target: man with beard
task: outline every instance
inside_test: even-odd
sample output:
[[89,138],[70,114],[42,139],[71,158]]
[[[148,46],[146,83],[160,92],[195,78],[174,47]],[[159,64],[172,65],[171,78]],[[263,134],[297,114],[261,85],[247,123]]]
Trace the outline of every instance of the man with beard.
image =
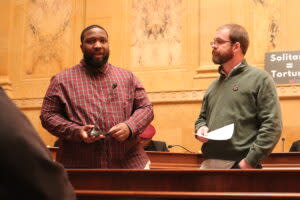
[[[204,97],[200,114],[195,124],[196,138],[203,143],[202,150],[205,159],[201,165],[201,169],[218,169],[239,168],[244,169],[261,168],[260,162],[270,154],[280,137],[282,127],[280,106],[274,83],[271,77],[264,71],[248,65],[244,58],[249,44],[248,33],[242,26],[235,24],[227,24],[218,28],[213,42],[211,42],[212,50],[212,59],[215,64],[220,64],[219,69],[220,77],[215,80],[208,88]],[[209,131],[212,131],[233,123],[234,123],[234,132],[232,138],[228,140],[219,141],[215,140],[209,140],[203,136],[207,135]]]
[[147,126],[153,119],[153,114],[152,105],[146,95],[144,88],[135,76],[131,72],[114,66],[107,62],[109,57],[109,50],[108,35],[106,31],[103,27],[96,25],[92,25],[85,28],[81,34],[81,48],[84,59],[78,64],[58,74],[53,77],[44,99],[40,118],[43,126],[52,134],[59,137],[58,145],[57,160],[67,168],[147,168],[149,159],[141,146],[138,144],[137,137]]

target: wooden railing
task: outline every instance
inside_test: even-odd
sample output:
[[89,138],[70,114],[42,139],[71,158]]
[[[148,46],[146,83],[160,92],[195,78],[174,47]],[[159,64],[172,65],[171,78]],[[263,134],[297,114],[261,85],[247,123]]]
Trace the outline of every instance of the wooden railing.
[[[154,169],[192,169],[199,168],[201,163],[204,159],[202,154],[182,153],[160,152],[147,152],[148,155],[151,161],[151,168]],[[273,153],[263,161],[262,165],[264,169],[281,168],[300,168],[300,152],[295,152],[291,153]]]
[[[300,153],[273,153],[262,162],[264,170],[199,170],[200,163],[204,160],[202,154],[162,152],[147,152],[151,162],[151,170],[115,170],[93,169],[67,169],[69,177],[76,191],[77,196],[79,200],[102,200],[117,199],[143,200],[190,199],[213,199],[218,200],[239,199],[243,200],[250,199],[262,200],[267,199],[300,199],[300,188],[299,184],[300,176]],[[49,148],[55,160],[57,148]]]
[[80,200],[109,199],[157,199],[300,199],[300,190],[299,185],[300,173],[300,169],[287,169],[239,170],[168,170],[164,169],[158,170],[116,170],[94,169],[69,169],[68,172],[70,180],[73,185]]
[[[151,161],[151,169],[195,169],[199,168],[200,164],[204,159],[202,154],[196,153],[195,154],[191,153],[182,153],[164,152],[160,152],[149,151],[147,154]],[[281,168],[300,168],[300,152],[290,152],[288,153],[273,153],[268,157],[264,160],[262,164],[264,169]],[[49,147],[49,148],[55,160],[56,155],[57,147]]]
[[[199,170],[200,163],[204,160],[202,154],[163,152],[147,152],[151,162],[151,170],[114,170],[98,169],[67,169],[71,183],[73,184],[78,200],[107,200],[112,199],[129,200],[144,200],[195,199],[214,199],[218,200],[239,199],[243,200],[250,199],[262,200],[265,199],[300,199],[300,188],[299,184],[300,176],[300,153],[273,153],[262,163],[264,168],[261,170]],[[50,148],[50,150],[55,160],[57,148]]]
[[254,193],[222,192],[169,192],[135,191],[115,191],[107,190],[109,191],[87,190],[76,190],[76,193],[78,200],[107,200],[111,199],[126,200],[171,200],[179,199],[188,200],[234,200],[232,199],[239,200],[248,200],[252,199],[259,200],[287,200],[300,199],[300,194],[298,193]]

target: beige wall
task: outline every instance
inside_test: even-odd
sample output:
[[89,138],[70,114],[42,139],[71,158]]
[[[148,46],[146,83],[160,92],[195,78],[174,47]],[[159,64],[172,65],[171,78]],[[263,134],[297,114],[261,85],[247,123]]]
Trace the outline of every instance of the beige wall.
[[[155,116],[153,123],[157,128],[156,140],[165,140],[169,144],[180,144],[194,151],[198,151],[200,145],[192,136],[194,123],[198,115],[203,95],[210,82],[217,77],[216,66],[212,65],[211,58],[211,50],[209,44],[218,26],[225,23],[239,23],[246,27],[250,35],[250,46],[246,57],[249,63],[264,68],[264,54],[271,51],[298,50],[300,45],[298,38],[300,21],[293,19],[298,16],[299,0],[270,0],[266,1],[254,0],[124,0],[51,0],[47,1],[9,0],[0,2],[0,19],[8,19],[0,21],[0,83],[22,110],[30,119],[47,144],[51,145],[55,139],[41,127],[39,119],[40,106],[51,76],[77,63],[81,57],[79,37],[81,31],[86,25],[97,24],[104,26],[109,33],[111,52],[110,62],[114,64],[132,71],[137,75],[144,85],[154,106]],[[300,138],[297,133],[299,128],[300,92],[299,85],[278,85],[277,89],[280,96],[284,120],[283,136],[286,140],[285,145],[286,152],[293,141]],[[281,142],[274,151],[282,151]],[[182,151],[175,147],[172,151]]]

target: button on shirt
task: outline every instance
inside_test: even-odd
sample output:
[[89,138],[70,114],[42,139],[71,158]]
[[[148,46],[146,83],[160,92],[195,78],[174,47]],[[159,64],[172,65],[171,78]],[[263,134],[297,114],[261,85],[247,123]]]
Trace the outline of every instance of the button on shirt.
[[[149,159],[141,147],[137,143],[136,136],[143,131],[153,118],[153,113],[152,106],[143,87],[136,77],[129,71],[107,64],[96,73],[92,73],[87,70],[85,62],[81,61],[79,64],[56,75],[52,79],[43,102],[41,116],[42,125],[51,133],[60,138],[60,148],[57,153],[57,160],[65,165],[65,167],[76,168],[144,168]],[[89,144],[83,142],[79,137],[79,132],[80,126],[93,124],[99,129],[106,132],[112,127],[121,122],[126,123],[130,129],[132,134],[126,141],[120,142],[109,136],[102,140]]]

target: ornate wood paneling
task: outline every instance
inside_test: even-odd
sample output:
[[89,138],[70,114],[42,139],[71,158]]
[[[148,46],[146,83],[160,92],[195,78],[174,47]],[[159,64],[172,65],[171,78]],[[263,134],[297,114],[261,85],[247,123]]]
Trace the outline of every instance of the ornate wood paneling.
[[131,65],[136,66],[165,66],[182,65],[183,61],[182,57],[183,53],[183,25],[182,21],[184,12],[184,4],[182,0],[165,0],[161,1],[153,0],[132,0],[131,11],[132,18],[131,23]]
[[48,85],[50,77],[59,72],[72,65],[74,54],[76,54],[73,37],[78,37],[76,27],[76,23],[80,23],[80,21],[75,21],[77,12],[76,7],[81,0],[72,1],[70,0],[66,1],[54,0],[52,1],[13,1],[12,8],[13,19],[15,26],[12,26],[10,41],[10,52],[9,56],[10,64],[10,74],[13,84],[13,94],[14,98],[34,98],[43,96]]
[[[213,38],[217,27],[226,23],[238,23],[246,27],[250,36],[250,46],[246,56],[247,61],[252,65],[264,69],[264,53],[268,51],[299,50],[298,29],[300,21],[294,19],[298,15],[299,0],[222,0],[109,0],[53,0],[49,1],[37,0],[11,0],[1,4],[6,8],[1,10],[1,16],[9,19],[1,22],[0,36],[4,36],[0,39],[0,83],[30,119],[49,145],[54,141],[40,125],[38,118],[41,103],[51,76],[77,63],[82,57],[79,38],[81,31],[85,25],[98,24],[106,28],[109,34],[111,55],[110,62],[116,65],[133,71],[145,86],[157,114],[153,123],[157,128],[158,132],[154,139],[161,139],[173,144],[178,143],[197,151],[199,144],[190,135],[193,131],[193,124],[197,117],[204,93],[211,81],[218,76],[217,66],[213,65],[211,59],[211,48],[209,43]],[[284,120],[284,131],[283,135],[286,139],[286,147],[298,138],[297,120],[300,116],[294,111],[299,109],[300,85],[278,85],[277,88],[281,101]],[[282,147],[276,147],[276,151],[280,151]]]

